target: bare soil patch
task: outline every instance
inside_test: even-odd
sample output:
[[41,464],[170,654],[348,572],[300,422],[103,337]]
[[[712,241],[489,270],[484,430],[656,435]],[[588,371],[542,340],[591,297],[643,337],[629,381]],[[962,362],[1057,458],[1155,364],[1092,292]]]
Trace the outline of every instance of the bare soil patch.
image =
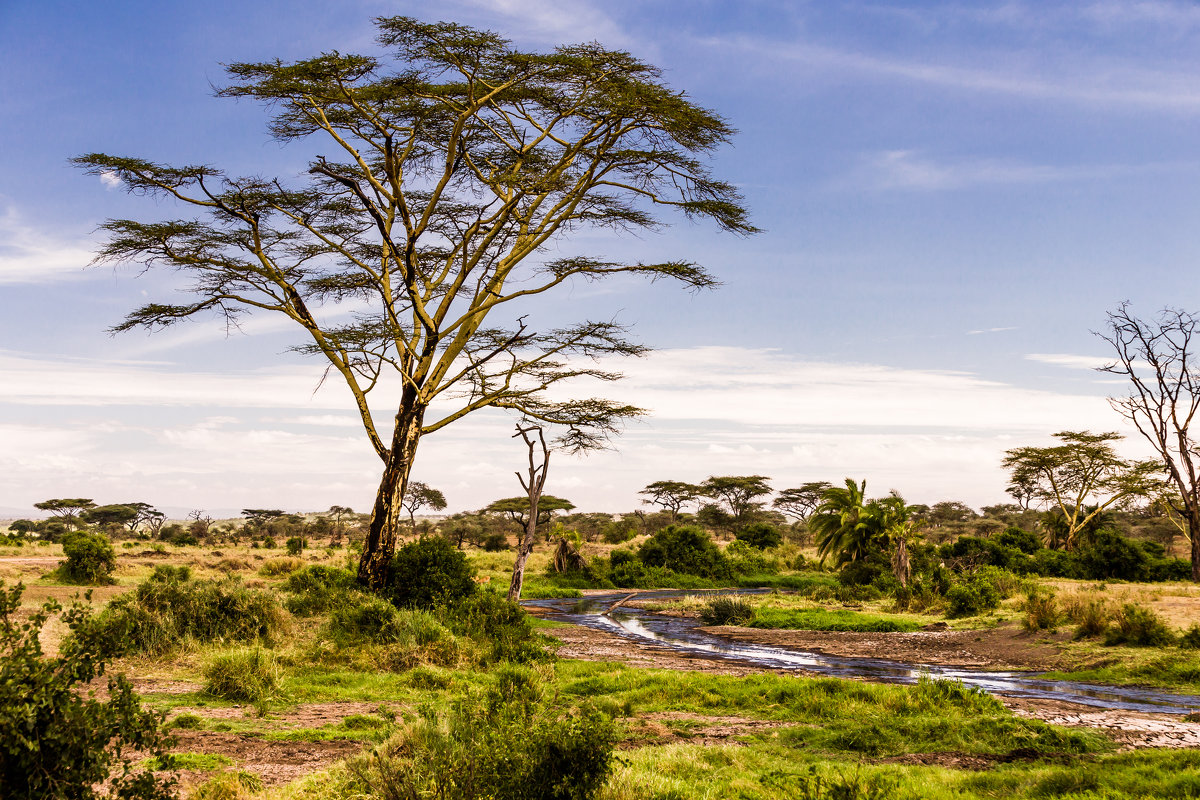
[[709,716],[684,712],[673,711],[669,712],[658,712],[626,719],[634,738],[622,743],[622,749],[634,749],[646,746],[658,746],[677,743],[698,744],[708,746],[715,745],[738,744],[736,738],[768,730],[791,726],[795,723],[759,720],[730,716]]
[[1052,724],[1070,727],[1083,727],[1104,730],[1124,750],[1144,748],[1200,748],[1200,722],[1188,722],[1178,715],[1116,710],[1106,710],[1053,700],[1002,697],[1003,702],[1019,716],[1036,719]]
[[[267,740],[247,734],[189,731],[176,731],[178,743],[174,750],[180,752],[222,755],[232,760],[237,768],[256,774],[268,786],[284,784],[329,767],[335,762],[345,759],[361,751],[365,745],[357,741],[284,742]],[[202,783],[211,773],[192,771],[177,772],[181,785],[187,786]]]

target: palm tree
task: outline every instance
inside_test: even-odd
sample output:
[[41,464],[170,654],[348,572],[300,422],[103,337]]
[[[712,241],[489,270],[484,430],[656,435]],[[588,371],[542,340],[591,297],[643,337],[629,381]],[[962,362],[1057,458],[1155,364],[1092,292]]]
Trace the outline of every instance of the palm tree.
[[865,500],[865,480],[858,484],[848,477],[845,481],[845,488],[831,487],[822,493],[820,502],[809,521],[809,528],[814,534],[820,558],[823,562],[831,555],[835,556],[836,564],[840,565],[864,558],[872,549],[870,545],[877,533],[876,527],[878,520],[868,509]]

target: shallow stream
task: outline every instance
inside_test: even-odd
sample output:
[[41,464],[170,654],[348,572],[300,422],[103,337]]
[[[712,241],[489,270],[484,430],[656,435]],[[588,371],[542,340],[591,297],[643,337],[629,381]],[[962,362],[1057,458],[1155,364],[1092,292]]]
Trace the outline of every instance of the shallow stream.
[[[1009,696],[1059,700],[1100,708],[1182,714],[1200,711],[1200,696],[1173,694],[1157,690],[1109,686],[1039,678],[1039,673],[985,670],[899,662],[880,658],[852,658],[734,641],[698,629],[702,624],[696,619],[660,615],[640,609],[616,605],[631,595],[627,591],[576,599],[527,600],[525,604],[547,610],[543,617],[604,631],[692,655],[733,661],[773,669],[793,669],[840,677],[859,677],[886,683],[915,683],[922,674],[961,681],[965,685],[978,687],[990,693]],[[685,594],[677,591],[638,591],[637,598],[668,598]]]

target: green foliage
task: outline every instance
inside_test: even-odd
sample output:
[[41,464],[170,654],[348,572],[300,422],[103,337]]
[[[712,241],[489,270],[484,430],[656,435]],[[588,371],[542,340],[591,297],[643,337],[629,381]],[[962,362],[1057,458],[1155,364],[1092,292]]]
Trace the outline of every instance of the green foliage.
[[1200,625],[1194,623],[1179,639],[1179,646],[1184,649],[1191,649],[1193,650],[1200,649]]
[[75,531],[64,536],[62,542],[63,551],[66,559],[59,568],[59,574],[65,580],[76,584],[93,585],[113,583],[110,577],[116,566],[115,552],[108,538],[101,534],[82,531]]
[[481,546],[486,552],[499,552],[509,549],[507,538],[503,533],[495,532],[484,536]]
[[1125,604],[1112,615],[1112,625],[1106,633],[1105,644],[1109,645],[1124,644],[1145,647],[1165,647],[1175,643],[1175,637],[1159,616],[1151,610],[1136,604]]
[[508,667],[496,672],[496,684],[484,693],[471,693],[457,702],[443,720],[428,711],[420,719],[404,728],[371,757],[352,767],[371,795],[386,800],[432,797],[448,800],[582,800],[596,797],[612,769],[617,733],[612,721],[589,704],[573,708],[552,702],[536,673],[524,668]]
[[348,570],[324,565],[309,565],[289,575],[282,588],[293,595],[283,602],[289,612],[299,616],[311,616],[315,614],[324,613],[348,601],[356,586],[355,575]]
[[476,593],[477,587],[473,580],[474,571],[463,554],[441,536],[426,536],[405,545],[397,550],[390,563],[385,583],[381,588],[381,594],[398,606],[411,606],[419,608],[431,608],[441,603],[450,602]]
[[1044,548],[1041,540],[1034,532],[1015,527],[1010,527],[996,536],[993,541],[999,546],[1018,550],[1027,555],[1031,555]]
[[679,573],[713,579],[729,578],[732,574],[726,559],[705,531],[695,526],[676,526],[672,525],[656,533],[643,542],[637,553],[638,559],[647,566],[664,568]]
[[707,625],[743,625],[751,621],[755,615],[755,610],[753,605],[745,599],[726,595],[710,599],[699,611],[700,619]]
[[285,544],[287,555],[295,557],[301,555],[307,544],[306,540],[302,537],[298,536],[294,536],[287,539]]
[[992,583],[985,581],[966,580],[952,585],[945,595],[947,606],[947,616],[954,618],[973,616],[998,607],[1001,598]]
[[387,670],[406,670],[424,664],[456,666],[462,655],[461,646],[451,631],[431,611],[409,607],[400,608],[380,598],[362,596],[360,601],[337,607],[322,631],[322,636],[333,643],[359,664]]
[[48,604],[24,621],[17,620],[23,586],[6,589],[0,583],[0,793],[3,797],[54,800],[85,800],[102,797],[98,787],[111,777],[111,797],[123,800],[164,800],[171,797],[170,784],[134,767],[127,753],[135,749],[161,756],[170,742],[161,733],[161,716],[143,709],[128,680],[123,675],[108,678],[108,700],[102,703],[82,690],[94,679],[105,674],[109,661],[102,646],[103,634],[94,624],[85,605],[77,603],[59,614],[72,633],[55,658],[44,657],[38,637],[49,616],[62,611],[55,603]]
[[468,637],[484,645],[486,649],[484,660],[489,663],[503,661],[527,663],[548,660],[552,657],[546,648],[547,639],[535,631],[528,615],[518,604],[495,592],[482,591],[460,599],[446,608],[444,614],[448,625],[457,634]]
[[1022,621],[1026,631],[1052,630],[1056,628],[1060,620],[1060,616],[1054,592],[1035,589],[1030,589],[1027,593],[1022,606],[1025,616]]
[[230,701],[260,703],[270,698],[278,689],[281,671],[272,652],[260,647],[232,649],[218,654],[208,660],[203,669],[205,681],[204,691],[216,697]]
[[736,539],[760,550],[778,547],[782,542],[782,534],[776,526],[763,522],[757,522],[739,529],[735,534]]
[[1101,636],[1106,631],[1110,617],[1107,603],[1098,599],[1091,599],[1073,605],[1068,611],[1069,618],[1078,625],[1076,633],[1077,638]]
[[765,629],[872,632],[908,632],[916,630],[920,627],[917,623],[906,620],[839,609],[803,609],[789,610],[766,607],[757,608],[749,627]]
[[166,580],[153,578],[114,600],[97,618],[96,623],[105,631],[108,649],[115,654],[136,653],[164,653],[188,642],[249,642],[274,640],[285,627],[285,616],[274,592],[247,589],[236,577],[220,581]]

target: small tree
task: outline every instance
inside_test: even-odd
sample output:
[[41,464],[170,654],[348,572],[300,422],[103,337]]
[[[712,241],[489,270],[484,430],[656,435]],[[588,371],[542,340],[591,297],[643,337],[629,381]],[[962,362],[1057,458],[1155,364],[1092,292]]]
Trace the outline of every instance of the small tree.
[[[0,582],[0,796],[7,798],[43,798],[50,800],[170,800],[172,781],[162,781],[133,761],[133,753],[163,757],[170,742],[161,732],[161,715],[143,708],[125,676],[109,677],[107,701],[101,702],[84,689],[107,670],[112,649],[104,631],[93,624],[88,607],[79,602],[60,614],[60,618],[72,632],[55,657],[44,656],[38,637],[48,618],[62,609],[52,601],[26,619],[20,613],[21,585],[6,589]],[[100,790],[108,782],[108,791]]]
[[411,482],[406,489],[402,502],[403,506],[409,513],[413,534],[416,535],[416,525],[415,514],[420,508],[427,507],[437,511],[444,510],[447,506],[447,502],[443,493],[439,490],[433,488],[422,482]]
[[63,538],[63,551],[66,558],[60,567],[60,573],[68,581],[79,584],[91,585],[112,583],[110,576],[116,565],[115,552],[107,537],[101,534],[78,531],[69,534]]
[[696,485],[678,481],[664,480],[650,483],[638,493],[647,497],[643,502],[660,506],[669,511],[671,515],[671,524],[677,523],[678,515],[683,506],[696,500],[703,496],[701,488]]
[[334,518],[334,524],[333,543],[340,544],[344,533],[344,518],[353,516],[354,512],[351,508],[344,506],[334,505],[329,508],[327,513]]
[[1022,447],[1009,450],[1002,464],[1011,474],[1013,483],[1031,487],[1035,498],[1061,511],[1066,528],[1064,545],[1069,550],[1074,549],[1078,533],[1098,515],[1110,508],[1154,493],[1161,484],[1162,465],[1149,461],[1130,461],[1118,457],[1111,443],[1124,438],[1117,432],[1099,433],[1063,431],[1053,435],[1063,443],[1049,447]]
[[821,501],[822,493],[831,487],[831,483],[821,481],[804,483],[799,487],[781,490],[772,503],[773,508],[785,515],[793,518],[798,521],[803,521],[809,518]]
[[750,516],[762,506],[762,502],[757,499],[773,493],[771,487],[767,484],[768,478],[764,476],[712,476],[701,484],[701,490],[704,495],[725,504],[732,516],[731,527],[735,530],[748,522]]

